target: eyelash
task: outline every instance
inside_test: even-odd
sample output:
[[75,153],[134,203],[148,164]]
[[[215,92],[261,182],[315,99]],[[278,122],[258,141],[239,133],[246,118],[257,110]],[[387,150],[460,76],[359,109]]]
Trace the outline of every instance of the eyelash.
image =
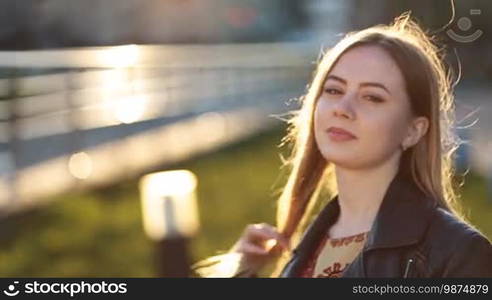
[[[373,100],[368,100],[375,103],[380,103],[385,101],[381,98],[377,96],[371,95],[369,95],[364,97],[369,97]],[[331,88],[327,88],[323,91],[331,95],[335,95],[330,92],[336,92],[336,94],[341,94],[342,92],[336,89]]]
[[371,95],[369,95],[365,97],[369,97],[373,99],[372,100],[368,100],[372,102],[379,103],[384,102],[383,99],[379,98],[381,97]]
[[324,91],[329,94],[331,95],[330,91],[335,91],[338,93],[336,94],[341,94],[341,92],[339,90],[331,88],[326,88]]

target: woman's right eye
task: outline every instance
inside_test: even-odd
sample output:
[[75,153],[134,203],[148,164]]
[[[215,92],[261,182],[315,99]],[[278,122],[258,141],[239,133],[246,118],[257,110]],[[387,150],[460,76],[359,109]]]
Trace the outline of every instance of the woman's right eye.
[[324,92],[328,94],[333,95],[341,94],[342,92],[340,90],[332,88],[325,88]]

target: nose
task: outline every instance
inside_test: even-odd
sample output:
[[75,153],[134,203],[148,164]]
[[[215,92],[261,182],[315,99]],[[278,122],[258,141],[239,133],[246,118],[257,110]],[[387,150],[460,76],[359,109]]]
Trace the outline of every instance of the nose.
[[350,119],[354,119],[355,115],[355,113],[353,109],[351,101],[352,101],[352,96],[351,96],[347,94],[345,97],[341,98],[336,102],[334,106],[333,111],[334,116],[339,117]]

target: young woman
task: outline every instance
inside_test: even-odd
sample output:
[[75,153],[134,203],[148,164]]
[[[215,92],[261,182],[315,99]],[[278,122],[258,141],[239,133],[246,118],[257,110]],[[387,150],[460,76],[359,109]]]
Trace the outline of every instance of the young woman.
[[[452,184],[453,170],[452,155],[459,141],[453,134],[453,104],[452,87],[439,50],[417,24],[405,13],[389,26],[380,25],[349,34],[326,53],[319,63],[313,80],[306,95],[301,98],[302,106],[290,121],[289,133],[285,141],[293,142],[292,155],[288,162],[291,168],[287,183],[279,199],[276,227],[266,224],[250,224],[228,254],[216,260],[215,271],[224,269],[230,257],[239,257],[232,276],[256,276],[269,262],[276,261],[278,266],[271,276],[290,277],[492,277],[492,245],[481,232],[465,221],[458,207]],[[208,276],[222,276],[218,273],[209,272]]]

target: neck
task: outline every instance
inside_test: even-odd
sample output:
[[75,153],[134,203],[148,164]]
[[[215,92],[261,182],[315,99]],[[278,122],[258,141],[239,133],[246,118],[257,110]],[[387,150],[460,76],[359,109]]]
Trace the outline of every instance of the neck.
[[340,207],[340,213],[337,225],[351,231],[357,232],[370,230],[389,185],[398,171],[398,160],[392,160],[371,169],[347,169],[337,166],[335,168],[336,179],[338,187],[338,199]]

